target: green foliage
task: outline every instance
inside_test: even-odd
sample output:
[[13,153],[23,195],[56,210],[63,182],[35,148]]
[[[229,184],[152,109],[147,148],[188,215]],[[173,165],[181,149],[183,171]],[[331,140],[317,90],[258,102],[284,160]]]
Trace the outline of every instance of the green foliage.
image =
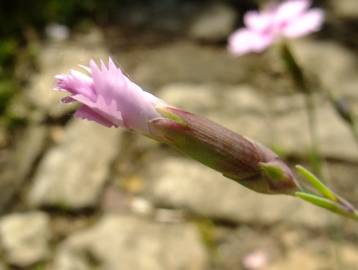
[[14,70],[15,63],[16,59],[16,55],[18,44],[14,38],[8,38],[1,42],[0,43],[0,117],[4,115],[11,100],[17,92],[18,86],[15,79]]
[[320,197],[314,194],[311,194],[303,192],[296,192],[295,195],[300,198],[306,201],[315,205],[326,209],[330,211],[338,214],[344,216],[355,219],[357,218],[357,214],[353,211],[349,211],[341,205],[340,204],[330,200],[326,198]]
[[319,207],[324,208],[330,211],[349,218],[353,219],[358,220],[358,211],[347,201],[341,197],[336,194],[313,174],[302,166],[298,165],[296,167],[297,170],[311,186],[314,189],[315,193],[308,191],[303,190],[295,192],[295,196],[304,200]]
[[7,104],[9,103],[11,99],[14,95],[17,88],[17,87],[14,81],[13,80],[9,80],[3,79],[4,80],[0,80],[0,114],[2,114],[5,112]]
[[293,53],[290,48],[286,42],[283,42],[281,48],[281,52],[282,58],[287,69],[289,73],[296,85],[298,90],[305,94],[309,94],[310,90],[307,86],[306,79],[303,70],[298,63]]
[[[38,0],[34,1],[16,0],[0,2],[0,34],[1,38],[0,45],[0,118],[6,118],[7,111],[12,99],[16,94],[21,83],[26,80],[34,63],[36,62],[33,45],[38,37],[41,37],[44,27],[50,23],[55,22],[63,24],[71,27],[84,21],[107,22],[110,17],[114,18],[117,8],[125,1],[121,0],[109,0],[105,1],[87,0]],[[17,67],[21,66],[25,67],[25,72]]]
[[16,54],[16,52],[18,45],[16,41],[12,38],[7,38],[9,39],[6,39],[0,43],[0,61],[1,65],[0,68],[0,72],[1,74],[5,72],[6,72],[5,67],[6,64],[11,64]]
[[208,250],[213,252],[214,254],[216,250],[215,235],[215,224],[209,219],[204,218],[200,218],[198,219],[197,219],[195,223],[196,223],[198,230],[201,236],[203,242],[208,249]]
[[296,168],[299,173],[303,176],[304,176],[304,179],[310,183],[314,189],[326,198],[332,201],[336,201],[338,200],[336,194],[335,194],[313,174],[302,166],[298,165],[297,164]]

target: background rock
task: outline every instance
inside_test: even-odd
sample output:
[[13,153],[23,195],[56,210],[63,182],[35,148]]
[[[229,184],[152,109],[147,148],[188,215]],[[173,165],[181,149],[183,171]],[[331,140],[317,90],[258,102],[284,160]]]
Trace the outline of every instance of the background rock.
[[214,42],[225,40],[230,33],[234,30],[234,25],[236,21],[237,17],[236,13],[232,7],[223,2],[217,2],[207,6],[206,8],[202,9],[200,13],[196,16],[191,25],[188,31],[189,36],[195,39]]
[[147,270],[177,270],[181,269],[196,270],[206,270],[208,266],[206,253],[200,242],[200,238],[194,226],[186,224],[170,225],[157,223],[138,218],[127,216],[118,216],[112,215],[103,217],[98,223],[91,228],[71,235],[59,248],[54,264],[50,269],[57,270],[84,270],[96,268],[110,270],[126,269]]
[[[357,110],[358,104],[355,93],[357,88],[358,79],[356,75],[355,76],[358,65],[357,58],[347,49],[332,41],[320,41],[307,39],[303,39],[291,44],[298,61],[306,71],[310,72],[314,75],[319,77],[323,87],[339,95],[347,95],[352,99]],[[320,67],[326,67],[323,69]]]
[[81,44],[70,42],[65,42],[59,43],[55,42],[42,45],[41,50],[41,55],[38,60],[39,64],[40,73],[34,75],[31,80],[30,87],[25,93],[29,102],[36,106],[36,108],[52,117],[60,117],[74,109],[75,104],[65,106],[60,102],[60,98],[64,96],[64,94],[50,90],[55,87],[55,82],[54,78],[56,74],[66,73],[72,69],[79,69],[78,64],[87,65],[91,59],[108,58],[108,54],[105,50],[102,44],[103,40],[101,32],[95,29],[91,29],[93,30],[85,35],[81,35]]
[[[355,256],[352,256],[354,252],[355,247],[349,245],[347,246],[338,246],[335,248],[339,255],[341,262],[336,262],[334,258],[336,256],[332,253],[330,257],[325,254],[328,252],[321,248],[316,246],[316,252],[312,252],[312,248],[300,248],[298,247],[290,251],[283,260],[272,264],[265,269],[270,270],[282,270],[287,269],[298,270],[303,268],[308,270],[325,269],[323,268],[330,269],[334,268],[343,269],[355,269],[358,262]],[[331,242],[331,247],[333,244]]]
[[334,13],[340,17],[347,17],[354,18],[358,16],[358,9],[357,2],[354,0],[336,1],[332,0],[328,3],[331,5],[334,12]]
[[168,207],[181,208],[188,210],[201,216],[206,216],[214,219],[225,220],[237,223],[273,224],[278,223],[284,223],[299,224],[311,227],[320,228],[336,223],[338,219],[332,216],[331,214],[297,199],[286,196],[274,196],[259,194],[246,189],[233,181],[225,178],[220,174],[193,161],[182,158],[170,158],[168,157],[163,160],[157,160],[160,166],[153,164],[149,169],[148,180],[151,182],[148,185],[148,196],[157,204]]
[[26,267],[43,260],[47,259],[50,253],[49,244],[50,238],[51,236],[49,228],[49,218],[45,213],[39,212],[30,212],[28,213],[19,213],[3,217],[0,221],[0,229],[1,245],[5,253],[5,258],[8,263],[22,267]]
[[48,131],[46,127],[42,125],[33,125],[25,129],[23,133],[19,136],[20,138],[14,147],[14,151],[10,153],[4,151],[4,161],[0,163],[0,212],[4,212],[7,208],[14,197],[21,192],[24,184],[30,176],[36,162],[41,155],[45,148]]
[[118,150],[119,130],[102,127],[95,123],[81,120],[75,120],[67,126],[62,142],[52,148],[47,154],[40,164],[35,176],[33,185],[30,190],[28,197],[29,204],[36,206],[56,206],[61,208],[76,209],[89,207],[93,207],[97,203],[104,184],[109,175],[111,163],[115,157]]
[[205,82],[214,83],[225,85],[252,81],[253,77],[257,78],[262,76],[262,67],[264,60],[258,57],[248,58],[235,58],[226,51],[219,48],[199,45],[192,42],[184,41],[172,42],[174,43],[164,44],[155,48],[148,47],[141,50],[137,50],[129,51],[124,54],[116,54],[117,49],[113,49],[117,60],[126,71],[130,72],[132,78],[145,89],[155,92],[162,86],[176,82],[201,83]]

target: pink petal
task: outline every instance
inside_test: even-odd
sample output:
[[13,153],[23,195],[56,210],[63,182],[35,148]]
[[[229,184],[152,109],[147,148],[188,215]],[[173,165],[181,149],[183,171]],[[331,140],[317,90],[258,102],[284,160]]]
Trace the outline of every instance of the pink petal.
[[108,104],[106,102],[102,96],[98,96],[97,100],[94,102],[87,98],[87,97],[80,95],[74,95],[70,97],[84,105],[95,113],[101,116],[109,122],[114,126],[119,127],[124,127],[122,115],[120,111],[117,108],[114,100],[112,101]]
[[107,69],[102,60],[100,69],[92,59],[90,62],[90,67],[93,80],[97,95],[101,95],[108,104],[112,99],[116,98],[121,89],[126,88],[126,84],[124,76],[120,70],[115,68],[115,69],[111,68]]
[[102,61],[100,69],[92,60],[90,66],[96,91],[98,96],[102,96],[106,104],[109,105],[110,101],[114,101],[117,110],[121,112],[124,124],[127,128],[131,128],[139,130],[148,130],[148,120],[159,116],[158,112],[155,109],[152,102],[154,99],[144,92],[140,87],[131,81],[124,75],[120,69],[116,67],[112,60],[110,58],[108,68],[107,68]]
[[284,2],[276,7],[275,15],[274,15],[276,23],[280,24],[284,24],[298,16],[299,16],[307,10],[311,4],[311,0],[289,0],[285,2]]
[[74,115],[79,118],[97,122],[98,123],[107,127],[109,127],[116,126],[111,122],[106,119],[106,118],[95,112],[95,111],[84,105],[82,105],[75,113]]
[[92,59],[90,62],[89,69],[84,69],[89,72],[89,76],[76,71],[72,71],[66,75],[60,75],[56,76],[58,88],[68,91],[73,94],[61,100],[66,103],[76,101],[80,102],[83,106],[78,111],[76,115],[83,118],[95,121],[106,126],[124,127],[147,133],[149,132],[148,124],[150,120],[161,116],[155,109],[156,104],[165,102],[144,91],[137,85],[128,79],[110,58],[107,67],[102,60],[99,67]]
[[56,84],[57,88],[66,90],[67,91],[73,94],[80,94],[86,96],[91,99],[95,101],[96,95],[93,88],[93,79],[84,74],[80,72],[73,70],[71,70],[69,74],[65,75],[58,75],[54,78],[56,78]]
[[307,12],[299,17],[295,20],[290,23],[283,29],[284,33],[283,33],[285,37],[293,38],[300,37],[310,33],[313,32],[320,30],[324,20],[324,13],[321,9],[315,8],[317,9],[312,9]]
[[148,92],[144,91],[142,91],[143,97],[147,102],[154,105],[154,104],[163,103],[164,105],[164,101],[160,99]]
[[272,23],[272,21],[273,17],[272,17],[271,13],[263,13],[265,12],[260,13],[256,11],[248,11],[244,16],[244,22],[247,28],[251,30],[260,31],[258,32],[264,31],[268,29]]
[[228,47],[229,51],[235,55],[239,56],[251,52],[261,52],[269,46],[273,41],[274,36],[259,33],[245,29],[240,29],[235,32],[229,37],[229,43]]

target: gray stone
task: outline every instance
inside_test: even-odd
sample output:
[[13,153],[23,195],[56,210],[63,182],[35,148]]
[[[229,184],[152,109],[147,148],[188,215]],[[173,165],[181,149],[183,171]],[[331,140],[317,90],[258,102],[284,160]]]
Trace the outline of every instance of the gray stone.
[[[298,245],[299,246],[286,250],[285,257],[274,262],[264,269],[271,270],[284,270],[288,269],[296,270],[305,269],[309,270],[324,269],[334,269],[335,265],[339,269],[347,269],[352,270],[357,268],[358,258],[355,244],[346,242],[338,243],[327,241],[329,240],[315,239],[316,244],[308,239]],[[338,255],[339,263],[335,262],[332,258],[337,258]],[[330,246],[332,248],[326,248]]]
[[234,30],[234,25],[237,18],[235,10],[231,7],[226,4],[221,2],[218,2],[205,7],[197,16],[196,16],[189,29],[189,36],[196,39],[207,41],[214,41],[212,42],[220,41],[226,39],[229,34]]
[[32,170],[35,163],[44,149],[47,135],[47,129],[41,125],[32,125],[25,129],[14,148],[13,151],[4,153],[4,159],[2,162],[0,154],[0,212],[3,212],[8,206],[15,194],[20,191]]
[[39,212],[31,212],[27,213],[12,214],[4,217],[0,220],[0,230],[1,244],[4,251],[7,262],[13,265],[25,267],[46,259],[49,254],[49,242],[50,238],[49,219],[46,214]]
[[351,0],[339,1],[331,0],[330,3],[329,3],[332,8],[332,9],[335,14],[336,15],[340,17],[347,17],[356,18],[358,15],[358,4],[356,0]]
[[118,150],[119,130],[106,128],[101,126],[96,123],[75,119],[67,127],[62,142],[50,149],[39,165],[39,167],[34,177],[34,182],[28,194],[28,202],[32,205],[37,206],[42,205],[62,207],[73,209],[88,207],[92,207],[97,203],[105,182],[108,176],[111,164],[115,157]]
[[[275,227],[261,231],[250,226],[240,226],[235,230],[221,229],[217,247],[217,265],[215,269],[220,270],[232,270],[236,269],[255,270],[266,269],[267,265],[281,256],[282,250],[282,243],[280,234],[275,233]],[[277,237],[273,237],[274,234]]]
[[81,36],[81,43],[61,42],[63,43],[52,42],[42,45],[40,57],[38,58],[40,72],[36,74],[32,77],[29,89],[27,89],[26,94],[29,101],[42,111],[53,117],[60,117],[72,110],[73,110],[76,104],[68,104],[65,106],[59,101],[65,94],[52,90],[55,86],[55,75],[68,72],[72,69],[79,69],[78,65],[88,65],[90,59],[96,59],[100,58],[107,59],[108,55],[106,52],[102,37],[99,31],[93,29],[90,33]]
[[[358,62],[355,54],[351,51],[341,46],[335,42],[311,40],[309,39],[303,39],[291,44],[293,49],[298,61],[299,61],[304,69],[318,76],[324,88],[328,89],[338,94],[348,95],[356,99],[356,96],[358,80],[356,73]],[[337,2],[346,2],[344,1],[334,1]]]
[[16,171],[19,177],[24,177],[28,175],[33,167],[34,163],[44,149],[46,141],[48,131],[46,127],[42,125],[32,125],[27,128],[23,134],[24,135],[21,139],[16,149],[15,155],[17,163],[16,167]]
[[61,244],[55,257],[54,264],[48,269],[57,270],[83,270],[96,269],[115,270],[122,269],[151,270],[176,270],[174,269],[202,270],[207,269],[207,257],[204,249],[200,242],[200,238],[197,231],[192,225],[184,224],[167,225],[129,216],[109,215],[104,217],[95,225],[91,228],[73,234]]
[[[218,265],[215,269],[220,270],[232,270],[236,269],[255,270],[265,269],[272,270],[277,270],[292,269],[296,270],[303,269],[315,270],[320,269],[334,269],[333,264],[340,269],[348,269],[352,270],[356,268],[358,257],[354,241],[347,239],[338,243],[334,240],[323,237],[319,234],[313,234],[301,227],[275,226],[262,230],[251,226],[241,226],[235,231],[228,232],[220,237],[217,249]],[[334,263],[337,258],[339,258],[339,264]]]
[[56,23],[50,23],[45,27],[45,31],[47,38],[51,39],[53,41],[59,42],[64,41],[68,39],[70,35],[70,31],[68,27],[65,25],[60,24]]
[[1,262],[0,263],[0,270],[8,270],[8,266],[7,268],[6,265]]
[[248,190],[235,182],[223,177],[220,173],[214,171],[194,161],[182,158],[168,157],[162,160],[158,160],[149,167],[148,180],[149,181],[147,195],[155,204],[169,207],[182,208],[194,213],[216,219],[226,220],[239,223],[272,224],[279,222],[285,222],[299,224],[318,228],[337,223],[337,218],[333,215],[324,210],[311,205],[296,198],[282,195],[264,195]]
[[263,59],[258,57],[248,57],[238,58],[231,55],[225,50],[208,46],[204,46],[190,42],[186,42],[180,41],[167,44],[157,48],[144,48],[140,50],[132,51],[128,51],[127,53],[118,55],[119,62],[123,68],[136,82],[147,90],[156,91],[159,87],[176,82],[212,82],[226,84],[234,84],[239,82],[256,81],[258,76],[263,73],[261,68]]

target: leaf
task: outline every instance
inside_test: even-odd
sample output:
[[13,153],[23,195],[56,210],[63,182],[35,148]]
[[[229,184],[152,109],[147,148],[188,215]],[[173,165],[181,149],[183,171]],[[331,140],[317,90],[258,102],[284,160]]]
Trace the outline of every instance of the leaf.
[[338,202],[338,199],[335,193],[332,191],[325,185],[314,175],[312,173],[302,166],[298,165],[296,165],[296,169],[317,191],[325,197],[335,202]]
[[297,192],[296,191],[295,196],[322,208],[324,208],[330,211],[341,215],[347,217],[355,219],[358,219],[357,213],[354,210],[353,212],[349,211],[341,206],[341,205],[326,198],[320,197],[316,195],[304,192]]

